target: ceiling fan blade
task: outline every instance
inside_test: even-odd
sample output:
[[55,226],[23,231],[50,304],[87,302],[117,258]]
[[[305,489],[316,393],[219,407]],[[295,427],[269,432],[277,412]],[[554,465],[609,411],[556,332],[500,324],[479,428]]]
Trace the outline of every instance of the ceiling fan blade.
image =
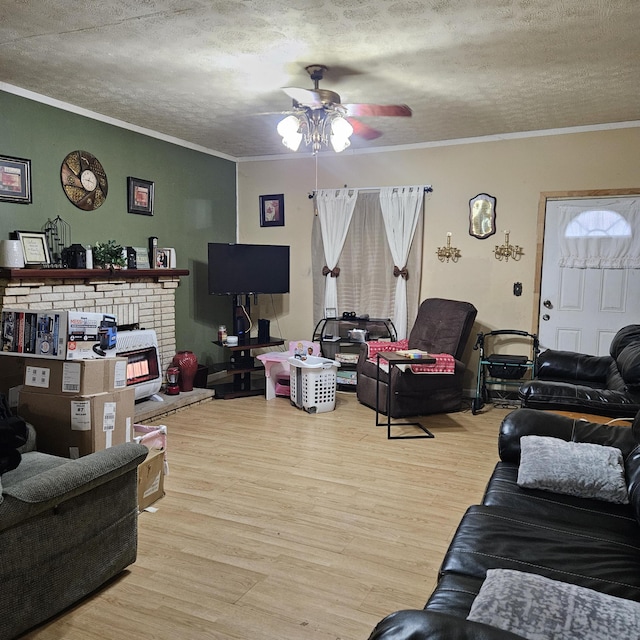
[[353,118],[346,118],[353,127],[353,134],[366,140],[373,140],[378,138],[382,136],[382,132],[377,130],[372,127]]
[[308,106],[317,105],[321,106],[322,102],[320,94],[315,91],[307,89],[292,87],[284,87],[282,90],[290,97],[298,103]]
[[360,117],[365,116],[381,116],[404,117],[411,117],[413,111],[406,105],[387,105],[365,104],[346,104],[342,105],[347,109],[347,114],[350,116],[356,116]]

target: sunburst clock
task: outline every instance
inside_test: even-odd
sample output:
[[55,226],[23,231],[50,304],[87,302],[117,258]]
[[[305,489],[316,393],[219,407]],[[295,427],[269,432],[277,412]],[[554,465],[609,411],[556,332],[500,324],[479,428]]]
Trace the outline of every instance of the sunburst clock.
[[99,208],[105,201],[108,191],[108,183],[106,174],[101,164],[96,157],[85,151],[77,150],[69,153],[64,159],[61,166],[61,181],[64,192],[71,203],[82,210],[89,211]]

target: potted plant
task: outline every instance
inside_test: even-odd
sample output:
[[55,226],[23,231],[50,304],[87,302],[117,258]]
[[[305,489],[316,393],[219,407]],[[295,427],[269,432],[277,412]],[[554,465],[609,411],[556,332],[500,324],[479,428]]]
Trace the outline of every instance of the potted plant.
[[113,240],[109,240],[105,243],[96,243],[93,249],[93,262],[95,267],[106,269],[118,269],[122,268],[127,264],[123,252],[123,247]]

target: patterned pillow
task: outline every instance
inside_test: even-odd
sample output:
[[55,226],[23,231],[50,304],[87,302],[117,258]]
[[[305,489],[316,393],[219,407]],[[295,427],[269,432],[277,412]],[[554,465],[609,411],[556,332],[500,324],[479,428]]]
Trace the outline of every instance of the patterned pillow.
[[522,436],[521,441],[521,457],[517,480],[518,487],[539,489],[586,498],[593,498],[614,503],[629,504],[622,453],[618,448],[589,443],[567,442],[558,438],[538,436]]
[[473,603],[467,620],[483,623],[521,636],[530,640],[631,640],[637,640],[640,627],[640,603],[608,595],[575,585],[552,580],[542,576],[506,569],[489,569],[487,577]]

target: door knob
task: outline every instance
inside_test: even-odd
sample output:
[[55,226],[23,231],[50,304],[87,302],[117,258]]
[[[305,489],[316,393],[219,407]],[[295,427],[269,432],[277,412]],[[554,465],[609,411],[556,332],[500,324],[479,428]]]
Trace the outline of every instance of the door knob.
[[549,301],[548,299],[543,302],[543,306],[548,309],[552,309],[553,307],[553,306],[550,300]]
[[542,317],[543,320],[546,321],[550,320],[550,315],[548,314],[544,314]]

